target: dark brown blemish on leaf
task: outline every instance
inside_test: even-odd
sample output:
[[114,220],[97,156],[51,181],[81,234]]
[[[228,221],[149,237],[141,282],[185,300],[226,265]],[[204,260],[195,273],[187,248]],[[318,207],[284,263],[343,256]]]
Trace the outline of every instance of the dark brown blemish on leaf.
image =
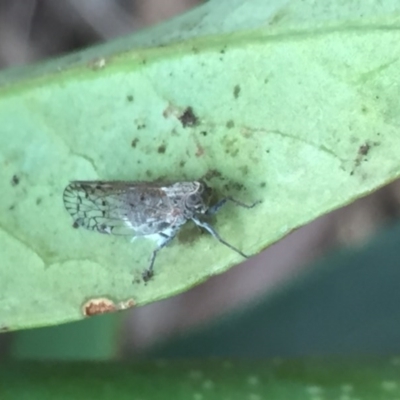
[[362,156],[366,156],[369,152],[371,148],[371,145],[367,142],[359,147],[358,154]]
[[368,156],[372,148],[377,146],[381,143],[377,142],[374,142],[366,141],[358,147],[357,154],[357,155],[354,161],[354,166],[351,172],[350,171],[350,175],[354,175],[356,168],[360,166],[363,161],[368,161],[367,155]]
[[266,186],[266,182],[261,182],[260,185],[261,188],[264,188]]
[[129,102],[133,102],[134,98],[133,95],[127,95],[127,101]]
[[159,146],[157,150],[158,153],[160,154],[164,154],[166,151],[166,146],[167,145],[163,144]]
[[88,317],[92,316],[116,311],[116,307],[113,301],[106,298],[100,298],[96,299],[92,299],[86,302],[82,307],[82,312],[84,316]]
[[206,132],[208,131],[201,131],[200,134],[205,137],[205,135],[206,137],[208,133]]
[[36,200],[36,205],[40,205],[42,202],[42,198],[38,197]]
[[136,147],[139,141],[139,138],[134,138],[131,143],[131,147],[133,148],[137,148]]
[[177,118],[181,121],[182,126],[185,128],[194,126],[198,124],[198,119],[196,115],[194,113],[192,107],[187,107],[186,109],[180,117]]
[[378,142],[373,142],[367,141],[358,147],[358,156],[361,160],[361,158],[368,155],[373,147],[379,146],[380,143]]
[[20,179],[17,175],[13,175],[12,179],[11,180],[11,184],[12,186],[16,186],[20,183]]
[[187,161],[181,160],[179,164],[180,167],[183,168],[185,166],[186,162]]
[[81,309],[84,316],[88,317],[107,313],[112,312],[118,311],[134,307],[136,302],[132,299],[127,299],[129,300],[119,302],[115,304],[111,299],[105,298],[97,298],[91,299],[84,303]]
[[234,88],[233,92],[234,96],[234,97],[236,100],[239,96],[241,89],[239,85],[235,85]]
[[79,223],[76,221],[74,221],[72,225],[72,227],[76,229],[79,228]]

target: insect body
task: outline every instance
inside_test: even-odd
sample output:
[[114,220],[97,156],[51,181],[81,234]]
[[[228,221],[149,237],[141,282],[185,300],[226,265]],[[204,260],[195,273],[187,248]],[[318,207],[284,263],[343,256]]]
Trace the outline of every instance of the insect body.
[[253,208],[258,202],[251,205],[244,204],[230,197],[224,198],[212,206],[210,205],[211,195],[211,189],[202,181],[177,182],[169,184],[121,181],[73,181],[64,190],[63,198],[65,207],[74,220],[73,227],[80,227],[106,234],[140,236],[157,240],[157,246],[152,254],[149,265],[142,275],[144,282],[148,281],[153,275],[154,262],[158,252],[169,243],[170,243],[184,224],[191,220],[197,225],[205,229],[215,238],[223,244],[246,258],[245,254],[222,239],[211,225],[202,220],[202,216],[215,214],[228,200],[245,208]]

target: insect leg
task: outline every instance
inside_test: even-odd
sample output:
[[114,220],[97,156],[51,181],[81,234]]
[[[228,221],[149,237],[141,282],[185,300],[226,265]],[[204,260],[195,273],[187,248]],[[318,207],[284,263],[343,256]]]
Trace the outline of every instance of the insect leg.
[[229,196],[222,199],[208,209],[206,213],[208,215],[212,215],[216,213],[219,209],[229,201],[233,202],[235,204],[244,208],[250,209],[257,205],[258,204],[262,201],[258,201],[250,205],[241,202]]
[[154,272],[153,268],[156,257],[159,251],[170,243],[175,237],[178,230],[172,232],[170,236],[167,235],[163,233],[158,234],[162,237],[159,243],[158,242],[158,246],[153,252],[150,260],[149,267],[145,270],[144,270],[142,274],[142,278],[144,282],[148,282],[153,276]]
[[196,218],[192,218],[193,222],[197,225],[205,229],[216,239],[223,244],[239,254],[243,257],[246,258],[250,258],[242,252],[221,238],[219,235],[212,226],[205,222],[201,221]]

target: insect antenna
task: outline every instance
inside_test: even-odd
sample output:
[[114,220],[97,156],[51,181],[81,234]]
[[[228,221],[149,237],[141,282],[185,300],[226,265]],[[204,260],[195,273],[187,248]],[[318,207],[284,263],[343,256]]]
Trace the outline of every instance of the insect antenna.
[[257,201],[254,203],[249,205],[244,203],[229,196],[222,199],[208,209],[206,213],[208,215],[212,215],[219,211],[219,209],[223,206],[229,201],[241,207],[245,208],[250,209],[254,207],[258,204],[262,202],[261,201]]

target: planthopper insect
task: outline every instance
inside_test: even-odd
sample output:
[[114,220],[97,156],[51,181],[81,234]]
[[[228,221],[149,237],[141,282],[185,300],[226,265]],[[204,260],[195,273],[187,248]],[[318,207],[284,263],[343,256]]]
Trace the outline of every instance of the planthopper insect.
[[226,197],[210,206],[212,190],[204,181],[194,181],[178,182],[167,184],[144,182],[116,181],[73,181],[64,189],[63,198],[65,207],[74,220],[73,227],[80,227],[106,234],[121,235],[132,235],[134,240],[137,237],[144,237],[156,240],[157,246],[151,256],[149,266],[142,272],[142,278],[146,283],[154,275],[153,268],[156,256],[161,249],[170,243],[184,224],[190,220],[200,227],[205,229],[218,241],[246,258],[245,254],[221,238],[212,226],[203,220],[202,216],[214,214],[228,201],[245,208],[251,208],[260,202],[249,205],[243,203],[230,197]]

